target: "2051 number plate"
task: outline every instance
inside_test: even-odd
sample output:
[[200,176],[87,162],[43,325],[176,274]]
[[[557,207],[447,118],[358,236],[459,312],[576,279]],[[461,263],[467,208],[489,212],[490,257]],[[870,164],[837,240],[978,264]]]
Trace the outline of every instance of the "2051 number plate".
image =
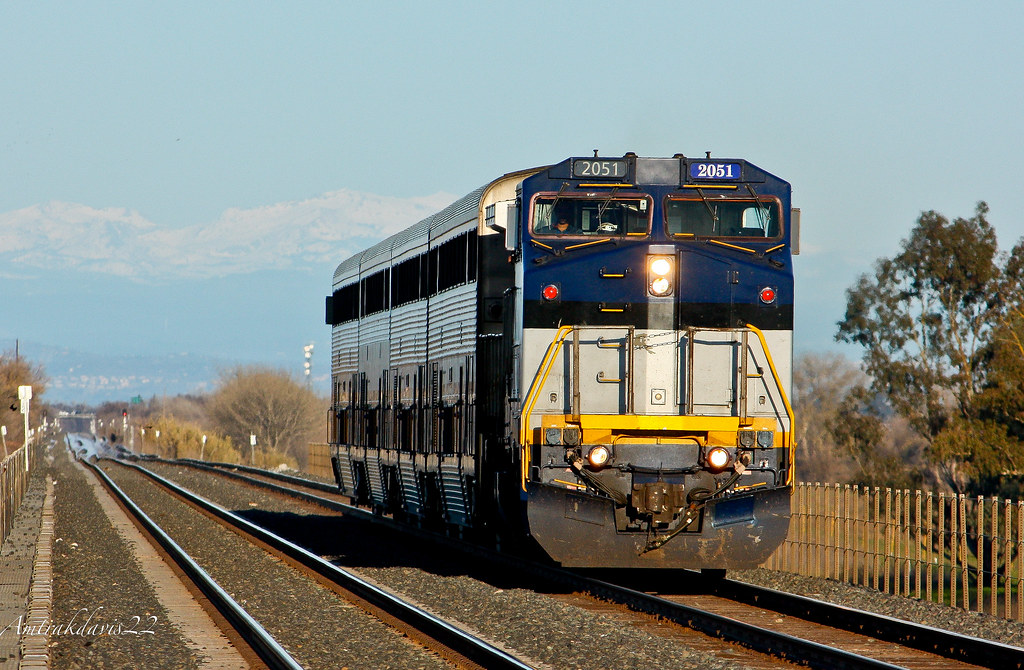
[[702,162],[700,163],[690,163],[689,168],[689,174],[691,179],[698,180],[737,180],[741,178],[741,165],[738,163],[724,163]]
[[627,175],[627,161],[620,159],[575,159],[572,165],[573,178],[598,179],[625,179]]

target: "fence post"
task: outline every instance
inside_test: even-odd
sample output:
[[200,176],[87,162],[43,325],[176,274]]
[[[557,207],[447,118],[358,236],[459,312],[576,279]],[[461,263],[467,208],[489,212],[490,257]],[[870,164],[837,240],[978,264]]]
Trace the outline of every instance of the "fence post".
[[999,531],[998,521],[999,507],[999,498],[992,498],[992,518],[990,568],[990,607],[992,616],[998,616],[998,581]]
[[810,556],[810,548],[809,521],[807,511],[808,499],[810,490],[808,486],[804,486],[800,505],[801,513],[801,550],[799,556],[799,567],[798,574],[804,575],[808,574],[807,567]]
[[1012,522],[1012,512],[1013,508],[1010,499],[1004,500],[1004,532],[1003,542],[1004,568],[1003,572],[1004,592],[1004,617],[1008,619],[1012,619],[1012,548],[1011,542]]
[[909,489],[903,489],[904,507],[904,535],[903,539],[904,547],[904,584],[903,593],[905,597],[910,597],[910,586],[912,562],[911,547],[911,498]]
[[922,526],[924,522],[922,515],[922,492],[918,489],[915,494],[916,530],[916,560],[915,583],[915,597],[921,600],[921,578],[923,565],[922,562],[923,553],[922,544]]
[[932,602],[932,590],[933,568],[934,557],[933,544],[934,539],[933,532],[933,496],[932,492],[928,492],[926,505],[927,527],[927,543],[925,551],[925,555],[927,564],[926,573],[926,600]]
[[966,506],[967,498],[966,494],[959,494],[959,508],[960,556],[961,578],[961,589],[963,593],[963,607],[966,611],[970,611],[969,573],[968,558],[968,534],[966,524]]
[[881,491],[880,487],[874,487],[874,522],[873,527],[875,532],[872,541],[872,551],[873,585],[875,591],[880,590],[880,569],[879,564],[882,559],[879,549],[880,537],[884,535],[884,526],[882,526],[880,519],[880,511]]
[[1017,620],[1024,623],[1024,501],[1018,501],[1017,506],[1017,536],[1016,541],[1017,547],[1017,572],[1018,574],[1016,586],[1017,590]]
[[985,583],[984,574],[984,497],[978,495],[976,512],[977,516],[977,523],[975,537],[976,542],[977,572],[976,578],[977,600],[976,606],[977,612],[982,613],[984,606],[984,595],[983,591]]
[[850,485],[845,483],[844,488],[844,543],[843,566],[843,582],[849,584],[850,582],[850,565],[853,555],[851,552],[852,545],[851,536]]
[[819,482],[815,482],[814,510],[815,530],[814,539],[815,543],[813,577],[825,577],[825,567],[827,563],[826,551],[827,515],[827,506],[825,502],[827,488]]
[[957,592],[957,582],[958,576],[957,567],[959,543],[958,538],[958,522],[959,516],[957,507],[958,495],[954,493],[951,498],[950,503],[950,605],[953,607],[958,607]]
[[886,488],[885,503],[884,530],[884,546],[883,544],[884,558],[883,562],[884,572],[883,578],[884,584],[884,593],[889,594],[891,586],[891,573],[893,546],[892,545],[892,527],[891,523],[892,515],[892,488]]
[[889,553],[893,559],[893,587],[892,594],[900,595],[902,582],[901,573],[903,565],[902,546],[903,529],[902,516],[902,509],[903,501],[902,490],[895,488],[895,502],[893,510],[892,525],[892,532],[893,542]]

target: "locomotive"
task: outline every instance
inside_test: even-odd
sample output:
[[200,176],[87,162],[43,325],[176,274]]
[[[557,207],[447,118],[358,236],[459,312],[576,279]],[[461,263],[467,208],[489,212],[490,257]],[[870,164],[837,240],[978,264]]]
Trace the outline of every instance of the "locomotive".
[[782,542],[788,530],[794,466],[793,413],[788,398],[792,377],[793,256],[798,250],[799,210],[792,208],[790,184],[743,159],[609,156],[593,155],[503,175],[407,229],[347,259],[338,266],[326,304],[326,322],[332,326],[332,402],[328,421],[331,459],[338,488],[356,502],[411,523],[505,543],[525,539],[565,567],[730,569],[757,567]]

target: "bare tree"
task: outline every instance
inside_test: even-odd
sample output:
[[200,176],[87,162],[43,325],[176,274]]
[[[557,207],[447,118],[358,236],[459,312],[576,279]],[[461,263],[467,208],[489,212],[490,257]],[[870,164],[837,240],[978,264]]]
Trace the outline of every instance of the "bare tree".
[[232,442],[248,454],[251,434],[257,437],[257,449],[264,453],[276,453],[290,456],[303,465],[306,459],[306,446],[326,429],[326,400],[319,399],[310,389],[299,383],[285,371],[259,366],[245,366],[231,369],[222,374],[217,390],[210,400],[209,410],[216,429],[232,438]]
[[836,414],[850,389],[858,384],[865,383],[867,378],[857,365],[838,353],[807,353],[796,356],[793,375],[794,392],[795,436],[798,451],[797,460],[797,476],[804,481],[846,481],[853,471],[850,455],[838,449],[835,439],[828,429],[829,422]]
[[[0,353],[0,392],[3,396],[0,406],[0,424],[7,427],[6,441],[10,450],[20,447],[24,441],[24,420],[20,412],[20,405],[17,387],[24,385],[33,386],[33,408],[40,407],[41,397],[45,391],[47,379],[41,367],[15,355],[11,352]],[[0,459],[3,455],[2,448],[0,448]]]

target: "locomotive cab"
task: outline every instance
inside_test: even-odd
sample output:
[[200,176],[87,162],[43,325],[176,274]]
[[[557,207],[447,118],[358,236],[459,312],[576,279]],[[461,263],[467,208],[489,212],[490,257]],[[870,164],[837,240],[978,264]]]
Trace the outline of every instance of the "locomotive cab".
[[[522,464],[521,492],[526,505],[530,533],[554,559],[571,566],[726,568],[754,566],[765,560],[786,535],[792,474],[792,412],[788,400],[792,338],[792,277],[788,239],[789,185],[743,161],[626,158],[618,159],[572,159],[525,180],[521,190],[521,271],[516,274],[522,290],[521,383],[527,389],[518,425]],[[550,222],[567,216],[570,222],[559,231]]]

